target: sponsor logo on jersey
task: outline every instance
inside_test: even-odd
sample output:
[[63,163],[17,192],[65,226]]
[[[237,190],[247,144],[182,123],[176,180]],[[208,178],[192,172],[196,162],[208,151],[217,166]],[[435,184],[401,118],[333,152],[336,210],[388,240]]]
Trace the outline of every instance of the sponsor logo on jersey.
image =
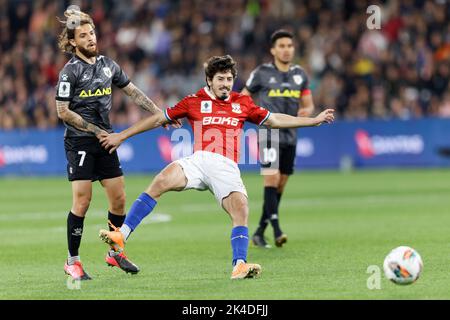
[[81,77],[81,81],[85,81],[90,79],[91,77],[91,75],[89,74],[85,74],[87,73],[83,74],[82,79]]
[[113,77],[112,76],[112,73],[109,67],[104,67],[103,70],[104,74],[109,78]]
[[68,75],[67,74],[63,74],[61,77],[62,82],[63,81],[67,81],[68,79]]
[[208,116],[210,117],[204,117],[203,120],[202,124],[205,125],[222,125],[226,124],[232,126],[238,126],[239,124],[239,119],[231,117],[214,117]]
[[271,77],[269,81],[269,84],[273,83],[277,83],[277,79],[276,81],[275,77]]
[[242,114],[242,111],[239,103],[233,103],[231,104],[232,108],[232,112],[240,114],[241,112]]
[[212,113],[212,101],[201,101],[201,113]]
[[303,82],[303,77],[300,75],[293,75],[293,79],[296,84],[299,85]]
[[271,89],[268,94],[269,97],[281,97],[296,98],[300,98],[301,94],[301,91],[299,90],[291,90],[287,89],[283,90],[277,89]]
[[82,90],[80,94],[79,93],[79,97],[83,98],[94,97],[109,95],[113,94],[112,93],[111,87],[107,87],[109,88],[98,89],[94,91],[90,90]]

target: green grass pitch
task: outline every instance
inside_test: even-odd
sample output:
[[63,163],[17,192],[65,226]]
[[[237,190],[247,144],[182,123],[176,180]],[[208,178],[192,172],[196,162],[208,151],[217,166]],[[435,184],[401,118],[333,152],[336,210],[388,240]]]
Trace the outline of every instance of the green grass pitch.
[[[128,256],[142,268],[138,276],[127,275],[118,269],[106,267],[104,260],[107,247],[98,238],[98,230],[106,225],[107,201],[101,186],[96,182],[92,202],[86,219],[81,251],[82,262],[94,281],[82,282],[80,290],[69,290],[63,270],[66,253],[66,216],[71,204],[71,188],[65,178],[1,178],[0,183],[0,299],[246,299],[450,299],[450,170],[380,170],[349,173],[331,172],[297,172],[291,179],[282,200],[280,211],[281,225],[290,238],[285,247],[266,250],[249,246],[249,261],[260,263],[264,269],[260,278],[237,281],[229,280],[231,270],[230,221],[209,192],[191,191],[165,194],[155,210],[156,218],[170,217],[170,222],[147,218],[131,237],[127,247]],[[368,290],[367,281],[372,274],[366,272],[371,264],[382,268],[383,259],[390,250],[398,245],[409,245],[418,250],[424,260],[424,270],[420,279],[411,286],[398,286],[385,279],[381,272],[380,289]],[[250,232],[254,231],[260,216],[262,193],[262,177],[256,174],[244,174],[243,178],[250,197]],[[126,176],[127,208],[149,183],[152,176]],[[268,239],[273,243],[272,229]]]

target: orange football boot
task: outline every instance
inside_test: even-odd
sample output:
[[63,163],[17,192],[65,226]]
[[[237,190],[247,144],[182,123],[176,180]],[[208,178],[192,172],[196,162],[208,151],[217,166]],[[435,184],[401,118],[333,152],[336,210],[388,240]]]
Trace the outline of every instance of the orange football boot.
[[99,235],[100,239],[109,245],[110,245],[111,249],[112,249],[117,252],[122,252],[124,249],[125,244],[125,240],[123,235],[120,231],[120,228],[115,227],[109,220],[109,225],[115,230],[111,231],[105,230],[103,229],[99,231]]
[[257,264],[246,263],[243,262],[238,264],[234,267],[232,272],[231,279],[235,279],[254,278],[258,276],[259,276],[262,270],[261,265]]

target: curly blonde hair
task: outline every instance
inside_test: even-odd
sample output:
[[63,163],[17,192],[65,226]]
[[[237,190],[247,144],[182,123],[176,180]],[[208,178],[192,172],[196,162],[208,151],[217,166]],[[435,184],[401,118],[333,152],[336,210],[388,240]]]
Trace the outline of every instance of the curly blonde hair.
[[94,30],[95,28],[94,22],[91,17],[87,14],[81,11],[73,9],[69,9],[64,12],[64,16],[68,19],[64,21],[57,18],[64,28],[58,38],[58,46],[62,52],[67,53],[75,53],[75,47],[71,45],[69,40],[75,38],[75,31],[76,27],[86,24],[90,24]]

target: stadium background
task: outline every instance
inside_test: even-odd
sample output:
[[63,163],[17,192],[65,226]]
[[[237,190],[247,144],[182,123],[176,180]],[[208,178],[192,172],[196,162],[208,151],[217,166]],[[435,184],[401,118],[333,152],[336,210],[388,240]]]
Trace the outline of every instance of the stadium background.
[[[449,298],[448,253],[450,219],[448,193],[450,142],[450,4],[445,0],[335,1],[254,0],[180,1],[22,1],[0,0],[0,176],[0,223],[2,273],[0,298],[106,299],[111,298],[195,299],[398,298]],[[289,245],[281,251],[263,252],[251,248],[250,257],[262,263],[265,273],[260,282],[234,285],[226,282],[229,270],[223,263],[229,256],[227,220],[207,193],[172,194],[160,205],[158,213],[171,214],[170,224],[144,225],[129,250],[145,272],[132,280],[110,270],[106,274],[100,260],[104,251],[95,234],[99,226],[105,223],[105,203],[102,188],[95,189],[82,249],[84,258],[96,279],[79,294],[67,289],[60,269],[65,253],[64,215],[70,203],[70,187],[66,180],[62,127],[57,118],[54,97],[58,73],[68,58],[57,50],[56,39],[60,30],[56,19],[71,4],[77,4],[94,18],[100,52],[115,59],[139,87],[161,107],[167,107],[204,85],[203,62],[211,55],[230,54],[237,60],[239,73],[235,89],[240,90],[252,69],[260,63],[270,61],[268,38],[271,32],[282,26],[294,32],[297,46],[295,62],[301,64],[308,72],[317,112],[326,106],[338,109],[335,125],[300,130],[297,168],[342,169],[347,175],[337,171],[301,172],[292,177],[283,199],[281,219],[290,237]],[[167,151],[175,147],[171,134],[160,129],[134,138],[121,148],[127,182],[128,205],[150,181],[151,175],[171,160]],[[425,275],[416,285],[400,291],[384,281],[380,291],[366,289],[367,265],[380,264],[387,251],[401,244],[413,245],[421,253],[425,263]],[[131,124],[145,115],[119,90],[113,90],[112,121],[117,129]],[[261,176],[250,172],[243,176],[249,192],[251,212],[250,225],[255,227],[261,204]],[[367,29],[367,7],[374,4],[381,8],[381,30]],[[123,290],[123,297],[103,290],[111,279]],[[386,167],[390,170],[351,171],[355,168]],[[200,245],[194,235],[200,233],[210,241]],[[257,169],[255,164],[243,169]]]
[[[64,156],[60,136],[61,123],[57,117],[54,101],[56,77],[68,58],[57,50],[57,36],[60,30],[57,18],[71,4],[76,4],[91,14],[96,24],[99,50],[118,61],[135,83],[162,108],[170,106],[180,99],[204,86],[203,62],[211,55],[231,54],[238,62],[239,75],[234,90],[241,90],[251,71],[260,63],[270,61],[268,37],[276,28],[287,28],[295,34],[297,47],[295,62],[301,64],[309,75],[317,112],[326,106],[336,108],[340,124],[331,129],[303,130],[300,134],[297,168],[327,168],[377,166],[436,166],[449,165],[448,121],[414,121],[450,117],[450,41],[449,4],[445,1],[291,1],[267,1],[245,0],[221,1],[82,1],[73,3],[66,1],[4,1],[0,2],[0,46],[1,54],[0,79],[0,174],[64,174]],[[178,143],[169,139],[171,133],[156,131],[144,138],[139,137],[121,151],[125,169],[133,173],[157,171],[170,161],[167,150]],[[117,129],[131,124],[146,115],[118,90],[114,90],[111,118]],[[381,30],[369,30],[367,6],[377,4],[381,11]],[[145,148],[145,141],[157,142],[159,153],[152,147]],[[321,141],[332,136],[333,151]],[[154,157],[154,162],[144,161],[150,157]]]

